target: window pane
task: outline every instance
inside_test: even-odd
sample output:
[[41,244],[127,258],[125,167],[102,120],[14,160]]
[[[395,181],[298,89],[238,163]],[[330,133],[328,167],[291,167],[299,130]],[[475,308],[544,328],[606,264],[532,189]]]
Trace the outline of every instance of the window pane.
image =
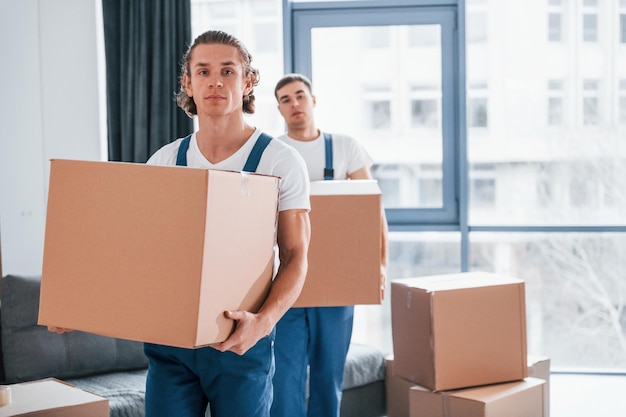
[[255,39],[254,48],[255,53],[277,53],[280,45],[279,40],[279,33],[278,35],[279,26],[274,22],[258,22],[254,24]]
[[487,32],[488,28],[487,19],[487,14],[484,12],[468,12],[466,17],[467,19],[467,35],[466,35],[468,43],[483,43],[487,41]]
[[[319,127],[327,131],[344,133],[352,136],[364,145],[374,160],[373,175],[379,182],[386,208],[441,208],[443,204],[442,178],[443,150],[442,108],[441,25],[430,24],[426,25],[400,25],[353,27],[314,27],[311,31],[311,73],[316,97],[316,121]],[[436,173],[427,177],[422,176],[422,168],[426,163],[436,167]]]
[[626,43],[626,14],[620,14],[620,20],[619,35],[619,39],[621,43]]
[[587,97],[583,99],[583,124],[586,126],[598,125],[600,122],[598,103],[598,99],[595,97]]
[[[626,176],[623,159],[617,155],[596,160],[578,161],[561,160],[564,151],[551,162],[496,162],[492,177],[495,183],[493,189],[494,197],[486,193],[491,192],[484,181],[479,184],[485,192],[480,200],[470,195],[470,209],[471,223],[497,225],[502,224],[527,225],[626,224],[623,207],[626,207]],[[487,178],[484,172],[479,176],[472,170],[469,178]],[[485,204],[486,197],[496,202],[492,206]],[[585,147],[582,142],[576,145],[590,150],[595,146]],[[470,182],[471,190],[478,185]],[[605,198],[606,193],[611,199]]]
[[598,16],[595,14],[583,14],[583,41],[588,42],[595,42],[599,39],[597,38],[598,32]]
[[561,13],[549,13],[548,18],[548,40],[552,42],[561,42]]
[[438,118],[439,114],[439,104],[437,99],[424,99],[420,100],[416,99],[411,102],[411,123],[413,127],[430,127],[435,128],[439,126],[439,122]]
[[391,108],[389,100],[380,100],[378,101],[374,101],[366,102],[366,111],[367,119],[369,122],[369,127],[373,129],[386,129],[390,128],[391,124]]
[[601,369],[626,370],[626,286],[623,278],[626,274],[626,263],[623,259],[626,248],[626,237],[622,234],[499,233],[475,233],[470,233],[472,269],[506,274],[523,279],[526,287],[526,305],[529,354],[542,354],[551,358],[553,368]]
[[385,48],[389,47],[390,41],[390,32],[388,27],[384,26],[374,26],[370,27],[362,28],[362,44],[364,48],[373,48],[371,49]]
[[477,127],[484,128],[488,126],[487,98],[477,98],[471,99],[471,97],[468,101],[468,121],[470,127]]
[[548,124],[552,126],[561,125],[563,121],[563,99],[555,97],[549,97],[548,100]]
[[[494,163],[493,207],[471,195],[486,185],[476,182],[468,181],[469,210],[468,219],[470,225],[517,226],[626,225],[626,157],[624,121],[626,91],[619,88],[621,80],[626,78],[626,64],[623,44],[617,44],[615,37],[597,35],[595,43],[565,42],[557,48],[544,40],[530,38],[539,36],[523,30],[506,30],[506,44],[490,39],[487,44],[488,52],[467,45],[467,91],[468,159],[471,166],[487,163]],[[599,0],[596,6],[582,6],[582,2],[561,1],[560,6],[546,1],[542,7],[536,5],[525,9],[523,21],[545,21],[547,13],[560,13],[562,17],[562,39],[583,39],[583,13],[590,16],[588,28],[594,34],[605,17],[601,14],[617,8]],[[489,17],[507,27],[521,28],[522,24],[490,3],[488,7]],[[479,89],[476,81],[488,80],[487,88]],[[567,24],[568,16],[577,17]]]
[[440,46],[440,34],[433,30],[432,26],[424,25],[413,25],[408,27],[408,44],[410,47],[433,46]]
[[412,233],[402,232],[389,232],[389,263],[387,291],[382,305],[362,306],[364,305],[355,306],[354,330],[352,336],[352,341],[358,343],[367,343],[378,347],[389,354],[393,351],[391,341],[391,311],[390,282],[396,279],[447,273],[457,273],[460,269],[460,239],[458,233],[446,232],[437,233],[433,232]]

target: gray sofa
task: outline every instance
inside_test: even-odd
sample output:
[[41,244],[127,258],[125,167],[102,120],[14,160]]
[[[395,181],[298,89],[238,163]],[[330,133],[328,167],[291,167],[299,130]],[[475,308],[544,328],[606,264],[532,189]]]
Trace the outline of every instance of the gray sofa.
[[[8,275],[0,279],[0,383],[7,384],[52,377],[67,381],[81,388],[109,399],[111,417],[143,417],[147,361],[143,353],[143,343],[100,336],[82,332],[72,332],[61,335],[48,332],[46,328],[37,325],[39,298],[40,278]],[[341,417],[381,417],[386,414],[385,393],[385,365],[384,354],[370,345],[351,344],[345,371],[344,391],[341,409]]]

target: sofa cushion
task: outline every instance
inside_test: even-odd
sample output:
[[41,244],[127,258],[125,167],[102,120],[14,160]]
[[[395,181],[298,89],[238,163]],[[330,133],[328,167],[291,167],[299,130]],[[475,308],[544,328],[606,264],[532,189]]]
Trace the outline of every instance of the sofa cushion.
[[348,353],[344,370],[343,390],[367,385],[379,381],[385,381],[385,355],[382,351],[375,347],[370,345],[355,343],[351,343],[349,347]]
[[13,383],[48,377],[65,378],[72,378],[102,373],[147,368],[147,360],[143,352],[143,343],[112,338],[77,331],[66,333],[61,335],[49,332],[46,327],[37,325],[39,305],[40,277],[28,277],[9,275],[0,280],[0,331],[3,359],[5,383]]
[[67,382],[87,391],[108,399],[109,401],[110,417],[133,417],[144,416],[145,406],[145,392],[147,369],[130,371],[102,374],[74,379],[68,379]]

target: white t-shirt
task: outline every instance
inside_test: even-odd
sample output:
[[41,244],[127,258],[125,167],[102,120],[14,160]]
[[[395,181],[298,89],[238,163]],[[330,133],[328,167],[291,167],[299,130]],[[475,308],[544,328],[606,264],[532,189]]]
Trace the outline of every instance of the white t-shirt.
[[[272,140],[265,149],[260,160],[256,173],[275,176],[280,178],[280,188],[279,211],[294,209],[305,209],[310,210],[309,191],[309,181],[304,160],[294,149],[277,140]],[[254,133],[243,146],[227,159],[214,164],[208,161],[200,151],[196,139],[196,132],[192,135],[187,153],[187,167],[202,168],[216,170],[241,171],[253,147],[261,133],[260,129],[255,129]],[[182,137],[155,151],[146,164],[159,165],[176,165],[176,161],[179,147]]]
[[[373,163],[373,161],[363,146],[350,136],[339,134],[332,134],[333,163],[334,177],[335,180],[344,180],[348,178],[348,175],[364,167],[370,168]],[[277,139],[295,148],[304,159],[306,163],[310,180],[313,181],[324,180],[325,156],[325,143],[324,134],[322,131],[319,137],[312,141],[301,141],[290,138],[286,133]]]

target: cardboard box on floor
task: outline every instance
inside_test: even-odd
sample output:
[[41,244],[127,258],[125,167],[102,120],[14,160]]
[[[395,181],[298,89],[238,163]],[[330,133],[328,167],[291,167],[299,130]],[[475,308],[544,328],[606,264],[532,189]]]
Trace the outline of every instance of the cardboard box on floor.
[[418,386],[411,388],[409,393],[410,411],[409,417],[493,417],[497,416],[534,417],[544,417],[544,401],[543,380],[530,377],[519,381],[441,392],[434,392]]
[[394,376],[394,364],[393,355],[386,357],[386,370],[385,379],[386,391],[387,417],[409,417],[409,390],[416,385],[412,382],[398,376]]
[[524,282],[518,279],[489,273],[474,272],[394,280],[391,284],[392,330],[394,357],[394,374],[434,391],[448,390],[524,379],[527,375],[525,292]]
[[[394,375],[394,362],[393,355],[386,356],[386,373],[385,377],[387,405],[387,417],[409,417],[409,396],[410,390],[415,384],[403,378]],[[550,367],[550,359],[546,357],[528,355],[528,376],[544,380],[546,382],[543,386],[544,392],[544,416],[549,417],[549,389]]]
[[226,309],[257,310],[265,299],[272,280],[278,195],[278,177],[171,166],[154,166],[126,163],[53,160],[51,166],[40,302],[39,324],[79,330],[119,338],[190,348],[225,340],[233,329],[233,322],[222,315]]
[[543,387],[544,391],[544,416],[549,417],[550,413],[550,387],[550,361],[549,357],[529,355],[528,358],[528,376],[538,378],[543,380],[546,382]]
[[293,307],[338,306],[364,304],[380,304],[382,300],[380,285],[381,224],[382,197],[377,182],[373,180],[347,180],[343,181],[311,181],[311,237],[308,255],[308,271],[303,290]]
[[20,416],[37,417],[82,417],[86,416],[95,417],[109,417],[109,400],[77,388],[71,385],[56,379],[46,379],[36,381],[10,385],[11,393],[11,402],[0,407],[0,417],[16,417]]

